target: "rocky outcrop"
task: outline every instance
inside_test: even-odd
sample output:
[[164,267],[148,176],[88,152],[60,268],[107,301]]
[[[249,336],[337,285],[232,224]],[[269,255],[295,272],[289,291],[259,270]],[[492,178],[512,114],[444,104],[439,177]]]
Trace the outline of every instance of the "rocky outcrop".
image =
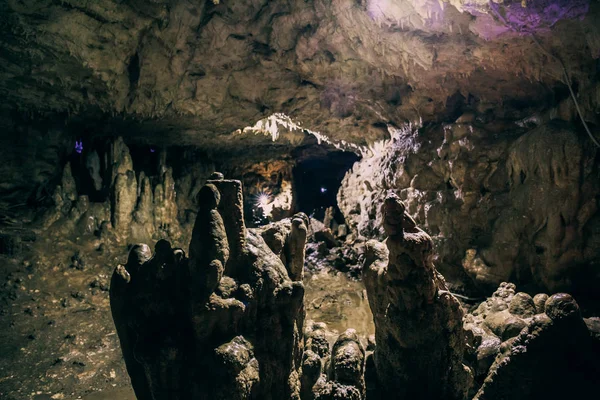
[[78,194],[70,163],[67,163],[64,168],[60,184],[54,189],[54,193],[52,197],[53,202],[53,206],[44,211],[40,218],[40,227],[44,230],[48,229],[62,235],[92,235],[98,232],[103,222],[110,220],[111,210],[109,203],[98,203],[90,202],[88,196]]
[[465,399],[471,384],[471,371],[462,363],[465,349],[465,333],[461,323],[463,312],[457,299],[448,292],[444,279],[436,270],[431,260],[432,240],[424,231],[419,228],[407,212],[404,205],[395,194],[389,194],[382,207],[383,226],[388,237],[385,245],[371,240],[367,245],[367,253],[363,271],[363,277],[374,319],[377,345],[374,354],[374,362],[382,394],[389,397],[423,399]]
[[492,291],[502,282],[510,280],[523,284],[532,283],[554,292],[560,289],[592,289],[600,277],[593,261],[600,250],[599,217],[597,199],[599,193],[597,151],[585,135],[573,126],[554,122],[522,121],[518,124],[487,121],[482,114],[463,115],[456,123],[441,127],[392,129],[392,140],[373,145],[368,155],[355,165],[345,177],[338,195],[338,202],[348,224],[355,232],[367,236],[384,236],[381,228],[382,214],[373,200],[394,189],[406,204],[408,211],[434,239],[436,266],[456,280],[461,263],[465,272],[480,288]]
[[539,294],[534,297],[522,292],[516,293],[516,286],[511,283],[502,283],[492,296],[484,301],[473,312],[466,315],[463,321],[465,329],[469,332],[472,339],[473,350],[475,351],[473,363],[476,378],[483,379],[488,373],[490,367],[499,353],[503,342],[516,337],[531,321],[534,316],[543,313],[548,295],[544,294]]
[[[473,273],[476,279],[486,281],[486,276],[501,277],[506,280],[513,277],[522,281],[531,280],[552,291],[573,287],[578,274],[599,256],[600,248],[598,198],[600,191],[598,176],[597,149],[591,147],[571,130],[561,125],[548,125],[533,130],[518,138],[508,150],[507,170],[510,187],[508,207],[502,211],[495,223],[490,243],[479,251],[488,266]],[[506,265],[517,265],[513,270]]]
[[[71,163],[67,163],[64,167],[60,183],[54,190],[52,198],[54,204],[41,216],[41,225],[43,229],[51,228],[59,231],[66,235],[97,235],[103,240],[116,241],[121,244],[158,240],[164,237],[179,245],[189,240],[197,210],[197,196],[200,189],[214,170],[214,165],[197,163],[192,164],[192,171],[184,170],[181,177],[175,180],[172,168],[165,165],[164,160],[155,166],[158,170],[158,175],[148,176],[142,169],[135,170],[130,151],[120,136],[112,142],[105,155],[106,168],[99,168],[95,161],[92,170],[73,170]],[[82,195],[79,191],[86,191],[83,182],[90,180],[93,189],[91,195]],[[95,160],[99,157],[96,150],[92,150],[88,153],[84,151],[84,155]],[[95,182],[104,182],[103,175],[108,183],[99,191]],[[106,191],[106,200],[102,201],[101,195]]]
[[[592,393],[600,382],[599,375],[600,369],[597,362],[597,345],[583,319],[576,301],[568,294],[560,293],[549,297],[545,303],[545,311],[534,315],[533,302],[531,297],[517,293],[512,299],[508,310],[496,313],[515,312],[515,303],[519,304],[518,310],[527,312],[520,317],[529,316],[528,321],[517,336],[503,342],[496,358],[482,386],[474,398],[475,400],[524,399],[559,399],[571,397],[585,397]],[[506,304],[507,296],[502,300],[497,296],[481,306],[485,308]],[[501,295],[510,294],[512,287],[505,285],[496,292]],[[501,325],[512,325],[508,322]]]
[[[304,288],[301,281],[293,280],[281,259],[269,248],[259,233],[245,228],[243,217],[243,201],[240,181],[209,180],[199,193],[199,209],[192,236],[188,259],[182,249],[173,249],[167,241],[162,240],[156,243],[154,255],[146,245],[133,246],[127,265],[116,267],[111,284],[111,309],[132,383],[139,399],[300,399],[300,373],[303,351],[303,302]],[[294,270],[296,257],[301,257],[303,218],[291,220],[287,243],[293,251],[286,265]]]

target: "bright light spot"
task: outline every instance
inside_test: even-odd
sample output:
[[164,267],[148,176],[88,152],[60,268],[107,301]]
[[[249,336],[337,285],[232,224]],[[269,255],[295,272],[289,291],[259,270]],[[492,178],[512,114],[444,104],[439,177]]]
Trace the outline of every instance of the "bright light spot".
[[272,213],[275,209],[282,210],[290,210],[292,206],[292,202],[293,198],[292,194],[291,183],[287,181],[283,181],[278,194],[274,196],[269,191],[262,191],[255,195],[254,202],[255,207],[261,209],[266,217],[271,217]]
[[320,190],[321,193],[325,193],[327,192],[327,188],[323,187],[321,187]]
[[262,210],[266,210],[267,209],[270,202],[271,202],[271,195],[265,192],[261,192],[256,195],[255,206],[262,209]]

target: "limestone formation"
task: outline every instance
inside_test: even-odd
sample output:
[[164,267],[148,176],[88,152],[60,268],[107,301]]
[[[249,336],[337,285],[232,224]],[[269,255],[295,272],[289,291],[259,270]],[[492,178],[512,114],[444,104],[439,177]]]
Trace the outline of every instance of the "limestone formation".
[[[389,190],[395,190],[406,205],[408,212],[433,237],[436,266],[453,281],[471,279],[476,286],[491,293],[502,282],[513,281],[519,284],[533,284],[553,292],[578,287],[592,292],[599,282],[596,258],[600,249],[599,218],[597,199],[600,189],[598,177],[597,150],[588,139],[580,134],[576,126],[540,118],[536,123],[489,121],[481,115],[471,122],[457,122],[439,127],[390,129],[392,139],[374,144],[369,153],[348,172],[338,193],[338,203],[350,228],[359,235],[383,237],[382,215],[374,200]],[[463,264],[464,273],[454,267]]]
[[[303,352],[302,329],[304,317],[303,302],[304,287],[301,281],[293,280],[279,257],[271,251],[259,233],[244,227],[240,181],[210,180],[200,191],[198,212],[187,258],[181,249],[173,249],[168,241],[159,241],[152,256],[147,245],[138,245],[132,249],[128,263],[115,269],[111,285],[111,307],[130,376],[138,399],[266,399],[300,399],[300,372]],[[292,246],[298,250],[303,247],[302,236],[290,232]]]
[[550,296],[541,292],[533,297],[523,292],[517,292],[514,283],[502,283],[492,296],[480,304],[473,312],[466,315],[463,321],[474,351],[472,363],[477,381],[483,384],[475,399],[501,399],[564,398],[567,394],[584,393],[594,384],[598,384],[598,368],[594,359],[598,351],[598,340],[594,338],[594,324],[581,318],[578,305],[570,295],[561,293]]
[[470,387],[470,370],[462,363],[465,350],[465,333],[461,324],[463,312],[457,299],[448,292],[444,279],[436,270],[431,260],[432,241],[430,237],[419,228],[407,212],[404,205],[395,194],[388,194],[382,207],[383,225],[388,236],[386,246],[373,240],[367,244],[367,253],[363,271],[363,276],[375,324],[377,345],[375,349],[374,360],[380,387],[383,395],[393,398],[430,399],[465,399]]
[[142,172],[139,177],[139,186],[137,204],[133,216],[133,223],[131,227],[131,234],[135,241],[150,241],[157,230],[154,228],[156,227],[154,211],[154,205],[153,194],[150,179]]
[[178,212],[178,218],[183,224],[182,229],[186,231],[192,231],[188,226],[193,227],[196,213],[198,209],[197,199],[197,195],[208,179],[215,179],[209,176],[215,171],[215,167],[212,163],[200,162],[197,161],[193,162],[190,161],[184,165],[185,169],[183,173],[175,183],[176,200]]
[[294,280],[302,280],[304,271],[305,251],[305,245],[307,240],[309,221],[305,213],[298,213],[293,218],[284,220],[271,224],[259,229],[260,233],[267,244],[275,254],[279,256],[286,267],[290,276]]
[[116,175],[114,183],[114,189],[112,201],[112,224],[115,229],[121,236],[125,237],[129,236],[131,224],[133,217],[133,213],[137,203],[137,182],[135,174],[131,169],[124,173],[120,173]]
[[95,190],[98,191],[102,190],[103,180],[101,174],[101,166],[100,159],[98,153],[94,150],[87,154],[85,162],[86,167],[93,182]]
[[482,386],[474,398],[475,400],[526,399],[546,399],[585,398],[596,390],[600,382],[597,355],[598,347],[581,315],[578,304],[569,294],[560,293],[549,297],[545,304],[545,313],[539,313],[530,318],[526,326],[517,336],[504,342]]
[[340,335],[333,346],[330,365],[330,373],[331,379],[341,385],[349,386],[353,387],[352,391],[358,391],[362,400],[365,396],[364,368],[365,366],[365,351],[354,329],[350,329]]
[[[197,209],[197,195],[209,175],[208,170],[214,170],[214,166],[197,163],[193,165],[200,171],[188,171],[178,179],[174,178],[172,168],[161,164],[156,166],[159,170],[159,175],[149,176],[143,170],[139,171],[134,170],[132,158],[128,147],[120,136],[112,142],[104,163],[100,164],[98,152],[93,149],[85,158],[86,171],[75,171],[69,162],[63,168],[60,184],[55,188],[52,198],[54,206],[44,212],[40,219],[44,228],[53,227],[64,234],[87,235],[98,234],[103,241],[118,242],[124,244],[157,240],[165,237],[178,245],[190,240]],[[91,178],[90,188],[92,196],[79,193],[78,182]],[[105,192],[98,192],[98,182],[101,190],[106,190],[104,201],[98,201]],[[106,187],[102,187],[103,175],[107,177]],[[105,163],[107,169],[100,169]],[[109,182],[111,175],[113,180]]]
[[110,169],[111,183],[114,184],[116,177],[120,174],[127,174],[128,171],[134,171],[133,162],[129,150],[122,137],[118,136],[113,143],[111,143],[109,156]]
[[[530,38],[534,32],[543,46],[563,60],[577,85],[581,102],[589,103],[587,117],[597,123],[596,60],[600,51],[596,4],[587,0],[499,1],[471,0],[436,1],[432,0],[328,0],[273,2],[243,0],[194,2],[181,0],[157,0],[133,3],[111,0],[64,2],[41,0],[29,3],[10,1],[0,5],[1,34],[11,39],[2,44],[0,88],[6,95],[2,104],[18,110],[63,113],[102,112],[149,120],[147,126],[177,136],[177,141],[198,137],[214,146],[233,141],[227,135],[277,111],[287,113],[293,118],[306,121],[307,128],[341,139],[365,143],[386,137],[382,124],[407,120],[439,120],[440,115],[453,116],[457,108],[471,106],[503,116],[528,112],[529,106],[545,107],[551,98],[565,103],[571,116],[573,107],[565,96],[552,94],[565,86],[561,66]],[[42,79],[31,73],[31,65],[57,66],[41,70]],[[270,137],[249,135],[245,141],[269,141]],[[37,18],[41,12],[49,18]]]
[[305,332],[305,350],[302,367],[302,400],[333,400],[337,399],[358,400],[364,400],[366,392],[364,379],[365,361],[365,350],[355,330],[349,329],[336,338],[332,348],[330,348],[329,340],[332,334],[324,323],[316,323],[308,320]]
[[[516,294],[516,286],[511,283],[502,283],[492,296],[484,301],[473,312],[466,315],[464,319],[464,327],[472,335],[475,354],[473,365],[476,378],[483,379],[487,374],[489,369],[500,350],[503,342],[515,337],[526,327],[533,316],[539,313],[534,301],[529,294],[520,292]],[[549,297],[544,294],[539,294],[535,296],[538,300]]]
[[163,231],[169,238],[178,239],[180,234],[179,225],[177,218],[178,214],[176,199],[175,185],[172,168],[166,167],[160,177],[159,182],[154,189],[154,206],[155,222],[157,229]]
[[78,197],[76,188],[76,184],[73,177],[70,163],[67,163],[63,169],[61,179],[61,184],[55,188],[52,198],[54,205],[54,207],[46,211],[44,216],[42,218],[42,227],[47,228],[68,214],[72,207],[74,202]]

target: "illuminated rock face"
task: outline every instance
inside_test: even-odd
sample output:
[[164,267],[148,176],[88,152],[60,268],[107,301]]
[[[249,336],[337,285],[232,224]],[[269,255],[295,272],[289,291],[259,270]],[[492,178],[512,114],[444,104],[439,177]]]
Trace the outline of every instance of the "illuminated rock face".
[[385,245],[374,241],[368,242],[366,259],[363,271],[363,277],[376,328],[376,344],[374,361],[381,392],[390,398],[433,399],[465,399],[472,382],[471,370],[462,363],[465,349],[465,332],[462,326],[463,311],[457,299],[448,292],[444,279],[436,270],[431,261],[432,242],[430,237],[415,224],[396,195],[389,195],[382,206],[383,226],[388,237]]
[[131,381],[139,400],[152,399],[299,399],[304,311],[303,306],[304,287],[296,270],[298,261],[303,258],[306,228],[303,217],[294,219],[288,234],[286,266],[267,245],[258,232],[246,229],[243,220],[241,184],[238,180],[209,180],[199,193],[200,207],[192,235],[189,259],[181,249],[173,249],[167,241],[162,240],[157,243],[153,255],[147,245],[134,245],[127,265],[116,268],[111,284],[111,307]]
[[[74,170],[70,162],[64,166],[60,183],[54,190],[52,198],[54,204],[41,217],[42,227],[65,235],[88,236],[96,235],[104,239],[123,244],[148,241],[167,238],[176,244],[189,240],[193,221],[186,219],[186,214],[197,207],[195,197],[201,186],[215,167],[209,164],[197,164],[194,172],[182,174],[176,182],[173,176],[173,169],[160,161],[154,166],[159,172],[150,178],[143,170],[135,170],[129,148],[124,142],[121,136],[113,140],[104,156],[105,160],[101,168],[95,164],[93,170],[83,171]],[[82,191],[91,195],[81,195],[79,192],[88,172],[95,191]],[[97,159],[97,151],[85,154]],[[95,183],[100,183],[100,191]],[[105,182],[100,176],[106,176]]]
[[[597,151],[593,144],[572,125],[538,120],[515,123],[473,121],[473,115],[464,115],[455,123],[440,127],[397,130],[391,140],[374,144],[369,154],[354,166],[344,179],[338,195],[338,204],[353,231],[366,236],[383,236],[382,221],[384,216],[374,200],[384,195],[389,190],[395,191],[407,206],[407,210],[432,237],[435,250],[436,265],[448,277],[463,279],[461,268],[480,288],[492,291],[502,282],[533,283],[550,291],[571,290],[575,287],[594,290],[599,275],[595,260],[600,248],[599,217],[597,202],[600,186],[598,179]],[[536,127],[528,127],[530,123],[540,124]]]

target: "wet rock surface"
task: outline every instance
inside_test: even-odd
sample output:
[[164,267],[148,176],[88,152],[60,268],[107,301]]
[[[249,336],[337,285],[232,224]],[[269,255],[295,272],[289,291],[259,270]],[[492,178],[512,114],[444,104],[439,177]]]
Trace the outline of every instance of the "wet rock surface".
[[[110,316],[108,288],[112,267],[107,264],[107,260],[117,261],[127,255],[125,249],[109,246],[103,255],[95,251],[96,243],[91,242],[89,237],[68,239],[62,237],[39,235],[36,242],[27,244],[20,255],[16,257],[0,256],[3,266],[0,275],[0,397],[9,400],[67,399],[104,400],[114,399],[135,400],[120,352],[118,339]],[[73,268],[72,257],[78,252],[85,258],[85,269]]]
[[[329,331],[327,325],[323,323],[318,323],[308,320],[305,332],[305,351],[303,360],[302,385],[302,400],[327,400],[342,399],[361,400],[365,398],[365,383],[364,379],[365,357],[365,351],[360,339],[355,330],[349,329],[338,336]],[[329,343],[334,339],[333,346]]]
[[[561,65],[548,51],[562,59],[577,86],[589,120],[597,122],[596,60],[599,56],[598,3],[584,0],[505,1],[501,2],[477,1],[366,0],[358,3],[350,0],[269,2],[248,0],[192,2],[184,0],[127,3],[113,0],[56,2],[47,0],[32,2],[5,2],[0,10],[3,43],[1,77],[5,107],[34,112],[81,113],[99,110],[107,115],[125,115],[124,128],[131,128],[130,117],[148,120],[141,135],[157,134],[172,127],[173,140],[220,146],[228,142],[255,143],[268,138],[250,135],[239,141],[231,133],[278,111],[302,120],[311,129],[345,141],[367,144],[386,136],[378,124],[444,118],[467,106],[495,112],[501,118],[534,106],[561,106],[567,120],[575,114],[570,100],[552,93],[565,90]],[[546,50],[536,45],[532,33]]]
[[[194,390],[220,398],[269,398],[269,393],[278,393],[276,398],[325,399],[388,399],[386,382],[397,382],[401,370],[422,387],[428,378],[417,372],[426,365],[469,364],[476,381],[467,398],[496,399],[565,396],[564,387],[581,396],[599,374],[594,360],[600,349],[598,318],[582,318],[577,304],[570,295],[518,292],[514,284],[503,282],[492,296],[466,314],[444,288],[444,282],[431,263],[431,242],[393,197],[385,201],[387,243],[368,242],[365,281],[368,290],[348,272],[335,271],[334,256],[347,265],[359,262],[364,242],[354,240],[330,249],[315,240],[303,214],[254,230],[239,223],[242,212],[239,185],[216,175],[198,194],[202,206],[195,215],[197,222],[189,254],[165,240],[152,243],[154,250],[142,244],[125,248],[108,227],[100,237],[88,232],[73,240],[39,231],[35,242],[23,242],[19,255],[0,255],[5,267],[0,272],[3,284],[0,299],[0,341],[0,397],[12,400],[81,398],[86,400],[133,399],[129,376],[139,399],[153,391],[158,398],[176,398]],[[460,396],[472,380],[465,369],[459,380],[441,373],[435,379]],[[301,284],[291,279],[304,257],[304,302],[295,299]],[[110,318],[108,290],[110,286],[119,335],[119,341]],[[110,282],[111,265],[121,263]],[[541,386],[549,376],[557,387]],[[203,379],[195,379],[194,371],[206,371]],[[389,313],[381,313],[383,303],[389,304]],[[394,366],[381,372],[381,364]],[[311,251],[303,252],[305,239]],[[225,206],[227,201],[236,202],[234,207]],[[394,323],[401,315],[403,324]]]
[[[78,171],[77,180],[73,175],[71,163],[67,163],[63,170],[60,183],[54,190],[52,198],[53,205],[40,217],[41,228],[67,236],[77,236],[94,235],[124,245],[132,243],[168,238],[175,243],[180,244],[190,239],[192,225],[185,217],[186,207],[196,207],[195,202],[188,197],[198,194],[185,186],[193,183],[205,182],[208,174],[185,174],[176,182],[173,177],[173,170],[160,161],[157,167],[159,172],[154,176],[147,176],[143,170],[135,170],[129,148],[119,136],[111,142],[105,157],[105,162],[96,173],[106,176],[106,187],[101,187],[107,194],[105,201],[90,201],[90,196],[79,193],[85,179],[94,179],[87,176],[87,172]],[[98,196],[93,190],[91,194]]]

